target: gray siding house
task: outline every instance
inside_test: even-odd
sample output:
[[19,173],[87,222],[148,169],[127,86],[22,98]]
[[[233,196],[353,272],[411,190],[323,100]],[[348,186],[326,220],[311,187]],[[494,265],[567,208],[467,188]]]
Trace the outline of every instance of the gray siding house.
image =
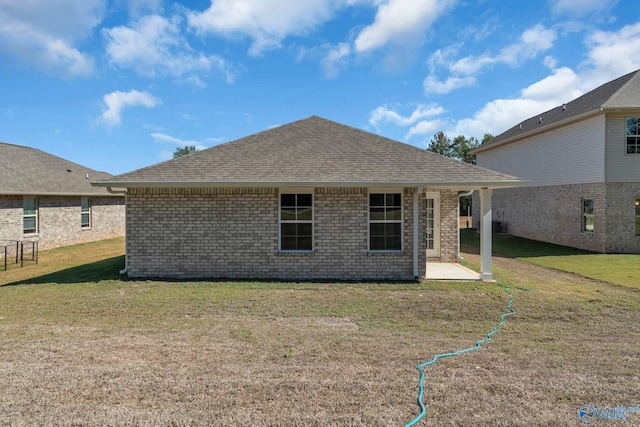
[[[314,116],[182,157],[94,183],[127,194],[127,252],[126,269],[130,277],[193,278],[327,279],[354,280],[377,279],[410,280],[424,278],[427,262],[458,262],[458,190],[481,190],[485,210],[490,213],[491,189],[522,185],[518,178],[464,163],[325,119]],[[485,247],[482,278],[491,279],[490,250]]]
[[529,181],[527,186],[496,191],[493,198],[493,220],[503,223],[510,234],[527,238],[604,253],[640,253],[640,71],[635,71],[605,84],[572,101],[523,121],[475,150],[478,165],[507,174],[515,174]]
[[38,241],[39,249],[48,249],[56,247],[104,239],[123,235],[125,228],[125,201],[123,196],[111,194],[105,189],[92,186],[90,181],[108,179],[113,175],[93,170],[33,148],[3,143],[0,143],[0,245],[6,245],[12,241]]

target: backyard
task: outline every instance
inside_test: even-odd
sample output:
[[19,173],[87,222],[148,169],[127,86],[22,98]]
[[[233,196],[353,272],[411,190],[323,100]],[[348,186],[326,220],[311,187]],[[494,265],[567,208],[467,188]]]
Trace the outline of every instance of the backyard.
[[[403,426],[419,415],[417,365],[439,354],[472,346],[496,325],[510,300],[502,287],[494,283],[462,282],[392,283],[310,283],[124,280],[117,273],[124,265],[124,240],[116,239],[41,252],[38,263],[0,273],[0,425],[101,425]],[[425,368],[424,401],[428,413],[417,426],[461,425],[532,426],[584,425],[578,413],[583,405],[605,408],[640,406],[640,273],[640,255],[597,255],[507,238],[495,243],[494,274],[501,283],[534,291],[513,290],[515,313],[482,349],[442,360]],[[463,230],[465,265],[476,269],[479,263],[473,230]],[[629,425],[640,424],[640,413],[630,412],[627,418]],[[595,420],[595,425],[604,425],[608,420]]]

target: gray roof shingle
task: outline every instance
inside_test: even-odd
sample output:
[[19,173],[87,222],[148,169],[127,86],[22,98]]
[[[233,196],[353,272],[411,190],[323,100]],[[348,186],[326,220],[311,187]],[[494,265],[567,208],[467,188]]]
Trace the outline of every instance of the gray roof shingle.
[[91,185],[91,181],[108,179],[113,175],[103,172],[99,172],[33,148],[5,143],[0,143],[0,195],[84,195],[88,196],[95,195],[111,195],[103,188],[98,188]]
[[95,184],[114,187],[175,186],[230,186],[249,185],[253,186],[300,185],[325,185],[329,186],[350,185],[467,185],[494,184],[498,186],[513,186],[522,183],[517,178],[444,157],[422,149],[312,115],[312,117],[264,131],[182,157],[113,177]]
[[572,101],[540,114],[534,116],[520,123],[483,144],[474,152],[480,152],[490,148],[494,145],[512,139],[516,139],[521,135],[529,134],[538,130],[544,130],[553,124],[575,118],[586,113],[610,109],[629,108],[640,108],[640,70],[635,71],[604,84]]

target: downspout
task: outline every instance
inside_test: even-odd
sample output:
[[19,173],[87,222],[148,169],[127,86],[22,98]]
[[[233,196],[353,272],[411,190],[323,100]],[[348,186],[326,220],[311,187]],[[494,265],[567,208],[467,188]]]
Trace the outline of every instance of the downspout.
[[419,197],[424,191],[423,187],[417,187],[413,199],[413,265],[413,270],[414,278],[417,279],[419,278],[419,236]]
[[458,194],[458,210],[457,208],[458,216],[457,214],[458,219],[457,234],[458,257],[458,261],[461,262],[463,259],[461,255],[460,246],[461,246],[460,237],[460,201],[461,197],[471,196],[473,194],[474,190],[469,190],[469,191],[461,193]]
[[122,275],[127,274],[128,246],[126,238],[127,216],[127,197],[128,193],[127,190],[114,190],[110,187],[106,187],[106,189],[110,194],[124,195],[125,199],[125,265],[123,269],[118,271],[121,276]]

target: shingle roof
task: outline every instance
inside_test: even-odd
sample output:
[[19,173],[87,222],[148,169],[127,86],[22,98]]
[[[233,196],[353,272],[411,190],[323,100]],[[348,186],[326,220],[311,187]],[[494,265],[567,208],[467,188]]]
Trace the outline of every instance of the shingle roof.
[[586,113],[604,111],[608,109],[633,108],[640,108],[640,70],[635,71],[604,84],[572,101],[540,114],[534,116],[520,123],[485,143],[473,152],[480,152],[502,142],[539,130],[544,130],[551,125],[575,118]]
[[33,148],[4,143],[0,143],[0,194],[35,195],[111,195],[103,188],[93,187],[90,182],[96,180],[102,180],[110,178],[111,174],[96,171]]
[[512,186],[522,184],[517,178],[458,161],[409,145],[318,117],[312,117],[261,132],[185,156],[114,177],[95,184],[116,187],[172,186],[307,185],[410,185],[457,185]]

